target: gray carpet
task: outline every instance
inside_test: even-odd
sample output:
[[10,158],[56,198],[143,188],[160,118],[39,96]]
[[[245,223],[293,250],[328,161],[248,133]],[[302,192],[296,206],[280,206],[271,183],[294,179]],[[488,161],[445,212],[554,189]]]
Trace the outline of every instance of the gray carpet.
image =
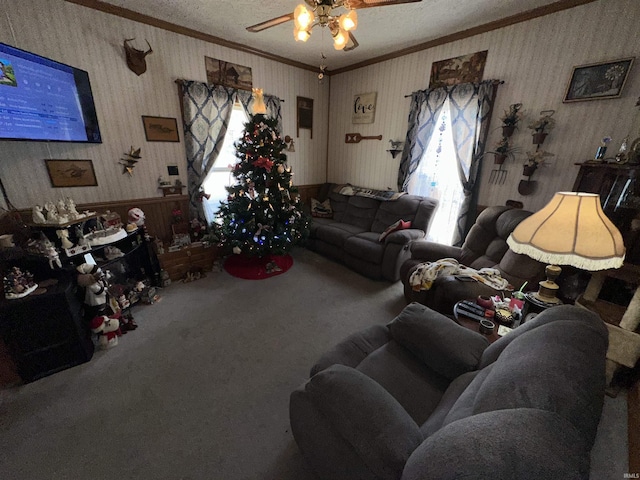
[[[97,352],[92,361],[21,387],[0,391],[0,476],[4,479],[247,479],[312,480],[289,431],[288,394],[306,379],[311,365],[326,349],[350,333],[367,326],[390,321],[405,305],[400,283],[374,282],[304,249],[294,251],[295,266],[285,274],[262,281],[240,280],[224,272],[212,272],[205,278],[189,284],[176,283],[161,291],[161,301],[153,305],[133,308],[138,329],[121,337],[117,348]],[[626,405],[623,420],[621,408],[610,409],[612,418],[603,430],[607,443],[593,463],[605,472],[617,465],[616,472],[626,472],[626,451],[612,451],[612,443],[626,449],[615,438],[623,423],[626,442]]]

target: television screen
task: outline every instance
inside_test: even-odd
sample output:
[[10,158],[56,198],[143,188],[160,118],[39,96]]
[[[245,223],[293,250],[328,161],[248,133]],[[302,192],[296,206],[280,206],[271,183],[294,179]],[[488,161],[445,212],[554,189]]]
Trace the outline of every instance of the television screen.
[[0,43],[0,140],[24,140],[102,143],[88,75],[85,71]]

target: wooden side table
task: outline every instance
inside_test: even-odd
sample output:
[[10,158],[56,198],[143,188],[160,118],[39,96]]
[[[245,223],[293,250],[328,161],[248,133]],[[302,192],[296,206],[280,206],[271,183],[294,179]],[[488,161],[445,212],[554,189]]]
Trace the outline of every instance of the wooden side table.
[[167,271],[171,280],[176,281],[184,278],[189,271],[200,268],[206,271],[211,271],[214,263],[217,257],[218,247],[214,245],[206,247],[201,245],[197,246],[190,245],[182,248],[174,252],[166,252],[158,255],[161,268]]
[[[480,334],[479,327],[479,321],[471,318],[466,315],[461,311],[457,308],[462,302],[457,302],[454,306],[453,310],[454,314],[455,321],[462,326],[468,329]],[[499,325],[499,323],[492,319],[491,320],[495,325],[495,329],[490,335],[482,334],[491,344],[501,338],[497,333]]]

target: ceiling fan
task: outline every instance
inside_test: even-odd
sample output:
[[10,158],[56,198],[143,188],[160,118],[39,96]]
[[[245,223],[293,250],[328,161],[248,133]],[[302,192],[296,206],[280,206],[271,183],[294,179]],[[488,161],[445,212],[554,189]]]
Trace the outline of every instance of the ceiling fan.
[[[334,40],[334,49],[347,51],[355,49],[359,45],[352,32],[357,28],[357,16],[356,9],[419,2],[423,0],[303,0],[312,9],[308,9],[304,4],[299,4],[293,12],[245,28],[250,32],[256,33],[294,19],[294,38],[298,41],[307,41],[311,34],[311,29],[317,25],[328,27]],[[341,13],[340,8],[346,9],[347,13]]]

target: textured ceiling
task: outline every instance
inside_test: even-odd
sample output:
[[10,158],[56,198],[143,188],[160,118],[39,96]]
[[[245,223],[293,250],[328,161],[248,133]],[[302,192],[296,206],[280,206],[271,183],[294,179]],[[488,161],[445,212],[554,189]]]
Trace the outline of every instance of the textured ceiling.
[[257,33],[247,32],[246,27],[292,12],[300,0],[134,0],[103,0],[103,2],[169,22],[311,66],[318,67],[322,52],[327,56],[326,64],[329,70],[339,69],[419,44],[558,2],[558,0],[424,0],[418,3],[383,6],[358,10],[359,25],[354,34],[360,45],[355,50],[344,52],[334,50],[331,36],[327,28],[315,27],[310,38],[306,43],[296,42],[293,37],[293,22],[288,22]]

